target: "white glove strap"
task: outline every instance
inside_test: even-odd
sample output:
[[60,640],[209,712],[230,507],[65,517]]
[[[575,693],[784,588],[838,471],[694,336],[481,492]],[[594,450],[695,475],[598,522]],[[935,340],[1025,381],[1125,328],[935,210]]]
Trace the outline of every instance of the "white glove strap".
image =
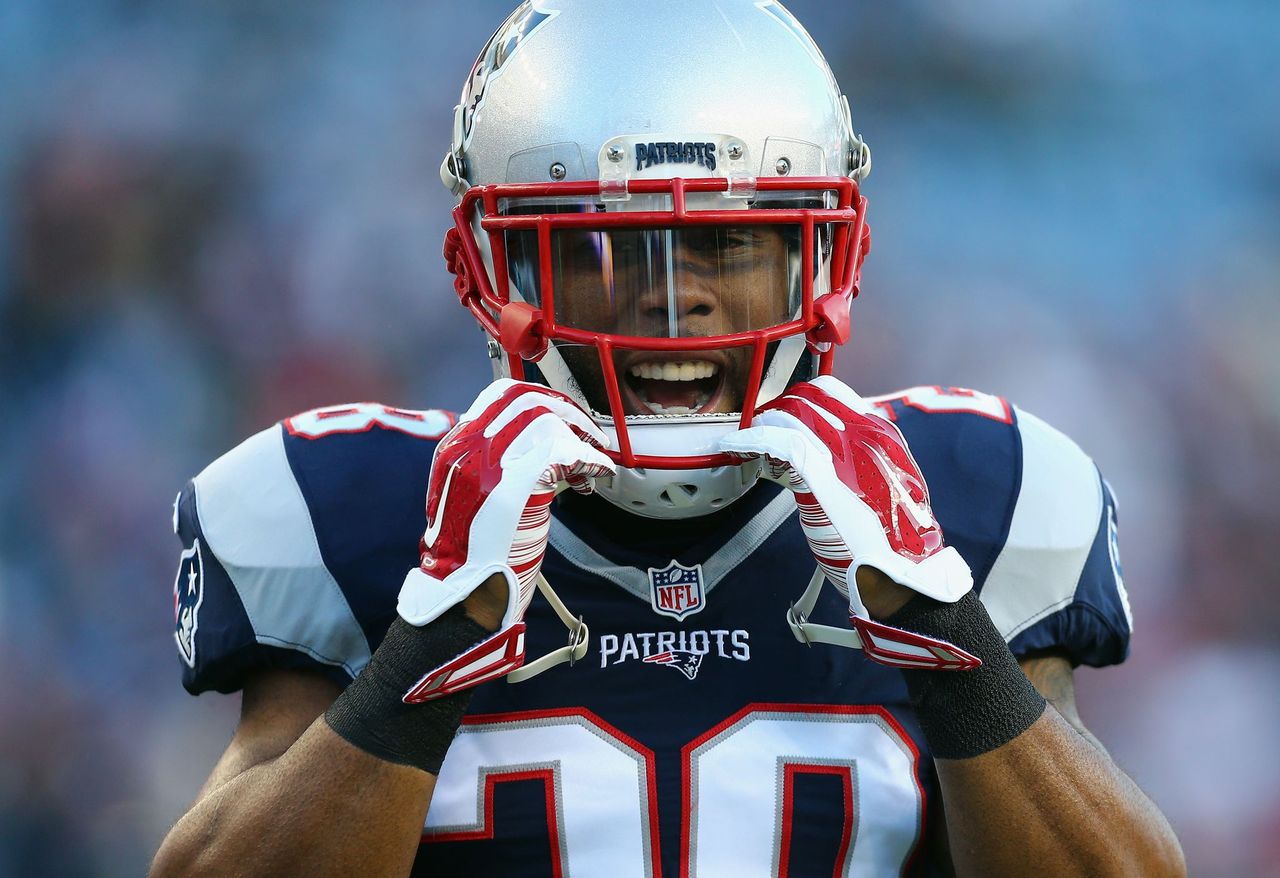
[[589,629],[581,618],[574,618],[540,573],[537,578],[538,587],[570,633],[569,643],[531,662],[524,662],[524,643],[526,626],[523,621],[508,623],[491,636],[460,655],[425,674],[403,698],[408,703],[420,703],[504,676],[512,683],[529,679],[550,668],[566,662],[572,664],[585,656],[589,646]]

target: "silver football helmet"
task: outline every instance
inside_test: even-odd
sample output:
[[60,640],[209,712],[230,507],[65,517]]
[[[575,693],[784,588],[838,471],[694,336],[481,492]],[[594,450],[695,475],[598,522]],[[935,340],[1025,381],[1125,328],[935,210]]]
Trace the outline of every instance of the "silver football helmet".
[[488,333],[496,374],[544,382],[570,396],[611,435],[619,474],[597,486],[601,495],[630,512],[656,518],[685,518],[724,508],[755,484],[759,468],[719,453],[719,441],[791,384],[831,370],[833,347],[848,339],[849,305],[870,240],[859,183],[870,170],[870,150],[853,131],[848,104],[814,41],[781,4],[767,0],[626,3],[621,0],[525,0],[483,48],[465,84],[440,177],[458,200],[444,252],[460,298]]

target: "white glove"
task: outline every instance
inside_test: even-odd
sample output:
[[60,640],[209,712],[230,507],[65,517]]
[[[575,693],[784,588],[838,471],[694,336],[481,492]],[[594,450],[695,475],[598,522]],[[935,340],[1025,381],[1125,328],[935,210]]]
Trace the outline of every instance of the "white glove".
[[873,567],[899,584],[938,601],[953,603],[972,588],[972,574],[957,551],[943,544],[942,532],[930,508],[927,486],[899,430],[844,384],[829,375],[796,385],[760,409],[749,428],[732,433],[721,442],[721,450],[743,458],[765,458],[766,475],[794,491],[802,526],[821,571],[849,601],[850,617],[859,636],[854,642],[878,662],[909,667],[974,667],[978,660],[953,645],[872,621],[852,580],[859,566]]
[[487,387],[435,450],[427,497],[427,527],[421,543],[421,565],[408,573],[399,594],[398,612],[410,625],[423,626],[463,600],[492,574],[502,574],[507,582],[508,604],[497,633],[441,667],[429,670],[403,700],[424,701],[507,674],[524,664],[524,615],[538,581],[550,527],[550,505],[561,482],[582,493],[591,493],[595,476],[614,474],[614,465],[599,449],[609,444],[606,435],[565,395],[540,385],[501,379]]

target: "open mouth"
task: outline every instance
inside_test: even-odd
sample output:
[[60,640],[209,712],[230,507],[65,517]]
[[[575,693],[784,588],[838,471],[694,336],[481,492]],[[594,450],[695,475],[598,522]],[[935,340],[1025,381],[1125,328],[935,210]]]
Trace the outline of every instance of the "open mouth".
[[688,415],[715,411],[722,395],[726,369],[721,364],[712,360],[686,358],[682,359],[656,359],[633,363],[626,368],[623,381],[628,413],[664,415]]

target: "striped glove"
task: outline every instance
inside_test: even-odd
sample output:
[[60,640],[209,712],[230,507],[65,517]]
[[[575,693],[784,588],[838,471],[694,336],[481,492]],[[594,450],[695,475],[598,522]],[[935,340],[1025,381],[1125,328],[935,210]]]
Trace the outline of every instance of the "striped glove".
[[582,493],[591,493],[595,477],[614,473],[614,465],[600,450],[609,440],[569,398],[544,386],[502,378],[486,388],[436,449],[427,496],[427,527],[421,542],[421,565],[408,573],[399,595],[398,614],[411,625],[424,626],[460,602],[495,573],[507,580],[508,605],[497,633],[438,668],[431,669],[403,696],[406,702],[424,701],[505,675],[524,664],[524,616],[540,573],[550,527],[550,504],[561,482]]
[[859,566],[871,566],[899,584],[941,602],[952,603],[971,590],[973,577],[956,549],[944,546],[942,531],[931,510],[927,486],[899,430],[844,384],[829,375],[796,385],[760,409],[749,428],[732,433],[722,441],[721,449],[742,458],[764,458],[766,475],[794,491],[801,524],[821,571],[849,601],[850,619],[869,658],[898,667],[971,668],[978,660],[954,645],[872,621],[852,581]]

